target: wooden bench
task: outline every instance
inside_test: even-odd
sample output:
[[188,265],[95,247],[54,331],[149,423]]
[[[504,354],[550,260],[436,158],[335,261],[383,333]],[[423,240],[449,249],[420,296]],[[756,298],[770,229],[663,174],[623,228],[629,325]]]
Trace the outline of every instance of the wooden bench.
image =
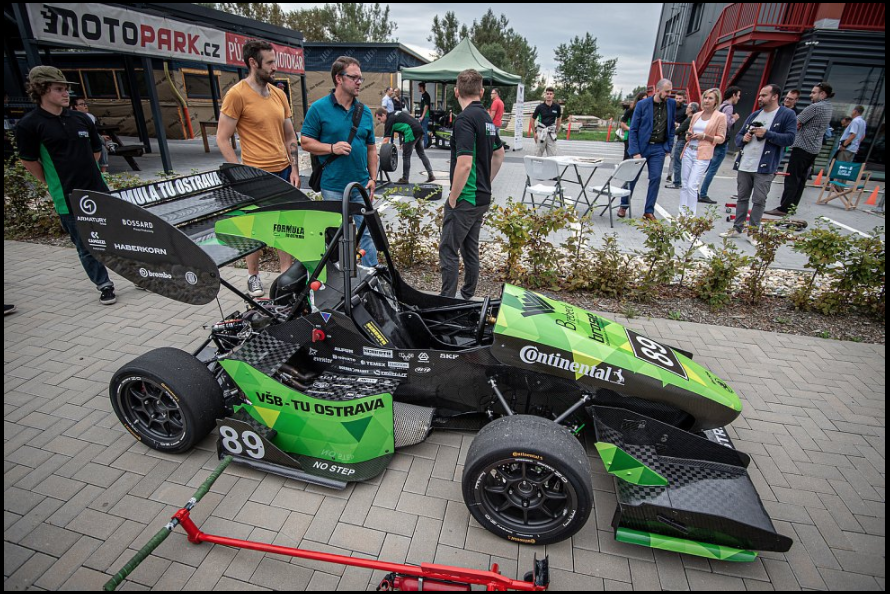
[[102,135],[107,136],[112,140],[107,145],[109,156],[116,156],[123,157],[134,171],[141,171],[141,169],[133,157],[141,157],[145,151],[143,144],[124,144],[118,136],[119,126],[115,126],[97,125],[97,131]]
[[[214,120],[209,120],[207,121],[200,121],[199,123],[201,130],[205,154],[210,152],[208,140],[207,129],[210,128],[216,129],[218,126],[218,122]],[[234,134],[231,138],[232,149],[237,149],[236,141],[235,141]]]

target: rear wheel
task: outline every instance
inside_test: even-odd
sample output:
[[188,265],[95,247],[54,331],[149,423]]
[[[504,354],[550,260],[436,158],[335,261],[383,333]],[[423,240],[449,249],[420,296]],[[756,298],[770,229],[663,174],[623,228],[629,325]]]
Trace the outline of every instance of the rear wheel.
[[475,438],[468,452],[462,483],[463,497],[472,515],[489,531],[508,540],[529,544],[549,544],[567,539],[583,527],[591,513],[593,502],[589,462],[583,447],[567,429],[547,419],[525,415],[516,415],[496,420],[482,429]]
[[124,366],[113,376],[109,389],[113,409],[122,423],[137,439],[156,450],[173,453],[185,452],[209,434],[215,425],[215,420],[224,414],[224,404],[222,391],[216,379],[207,367],[190,354],[176,348],[161,348],[146,353]]

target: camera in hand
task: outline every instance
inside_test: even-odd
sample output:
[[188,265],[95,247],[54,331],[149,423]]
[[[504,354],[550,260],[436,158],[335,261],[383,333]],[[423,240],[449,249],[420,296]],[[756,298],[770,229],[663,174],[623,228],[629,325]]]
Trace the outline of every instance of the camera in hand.
[[748,132],[750,134],[757,140],[762,140],[762,138],[756,136],[754,133],[755,129],[763,128],[763,123],[758,121],[754,121],[749,125]]

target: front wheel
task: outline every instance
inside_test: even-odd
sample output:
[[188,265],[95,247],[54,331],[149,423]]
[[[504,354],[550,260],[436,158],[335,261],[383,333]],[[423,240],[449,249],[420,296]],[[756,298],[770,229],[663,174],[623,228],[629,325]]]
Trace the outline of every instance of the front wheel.
[[113,377],[109,387],[110,397],[114,411],[122,423],[136,439],[159,451],[174,453],[186,452],[210,433],[215,425],[215,420],[224,414],[224,402],[221,387],[209,369],[192,355],[178,349],[165,347],[148,352],[122,367]]
[[514,415],[493,421],[479,432],[469,448],[462,480],[462,489],[465,502],[474,518],[490,532],[512,541],[528,544],[548,544],[566,540],[582,528],[591,513],[593,502],[589,462],[584,448],[568,430],[550,420],[528,415]]

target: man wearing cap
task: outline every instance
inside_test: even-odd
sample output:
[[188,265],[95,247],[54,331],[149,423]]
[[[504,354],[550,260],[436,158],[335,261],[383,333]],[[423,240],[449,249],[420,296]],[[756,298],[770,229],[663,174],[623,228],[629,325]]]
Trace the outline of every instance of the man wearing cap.
[[85,247],[76,229],[74,216],[70,213],[66,199],[74,189],[108,192],[97,162],[100,156],[102,141],[93,123],[85,114],[69,109],[69,86],[76,83],[66,80],[61,70],[50,66],[38,66],[29,71],[27,92],[38,107],[24,116],[16,125],[16,138],[20,156],[24,166],[35,178],[47,185],[62,226],[69,234],[87,274],[100,292],[100,304],[109,305],[116,301],[114,286],[104,265],[97,261]]

